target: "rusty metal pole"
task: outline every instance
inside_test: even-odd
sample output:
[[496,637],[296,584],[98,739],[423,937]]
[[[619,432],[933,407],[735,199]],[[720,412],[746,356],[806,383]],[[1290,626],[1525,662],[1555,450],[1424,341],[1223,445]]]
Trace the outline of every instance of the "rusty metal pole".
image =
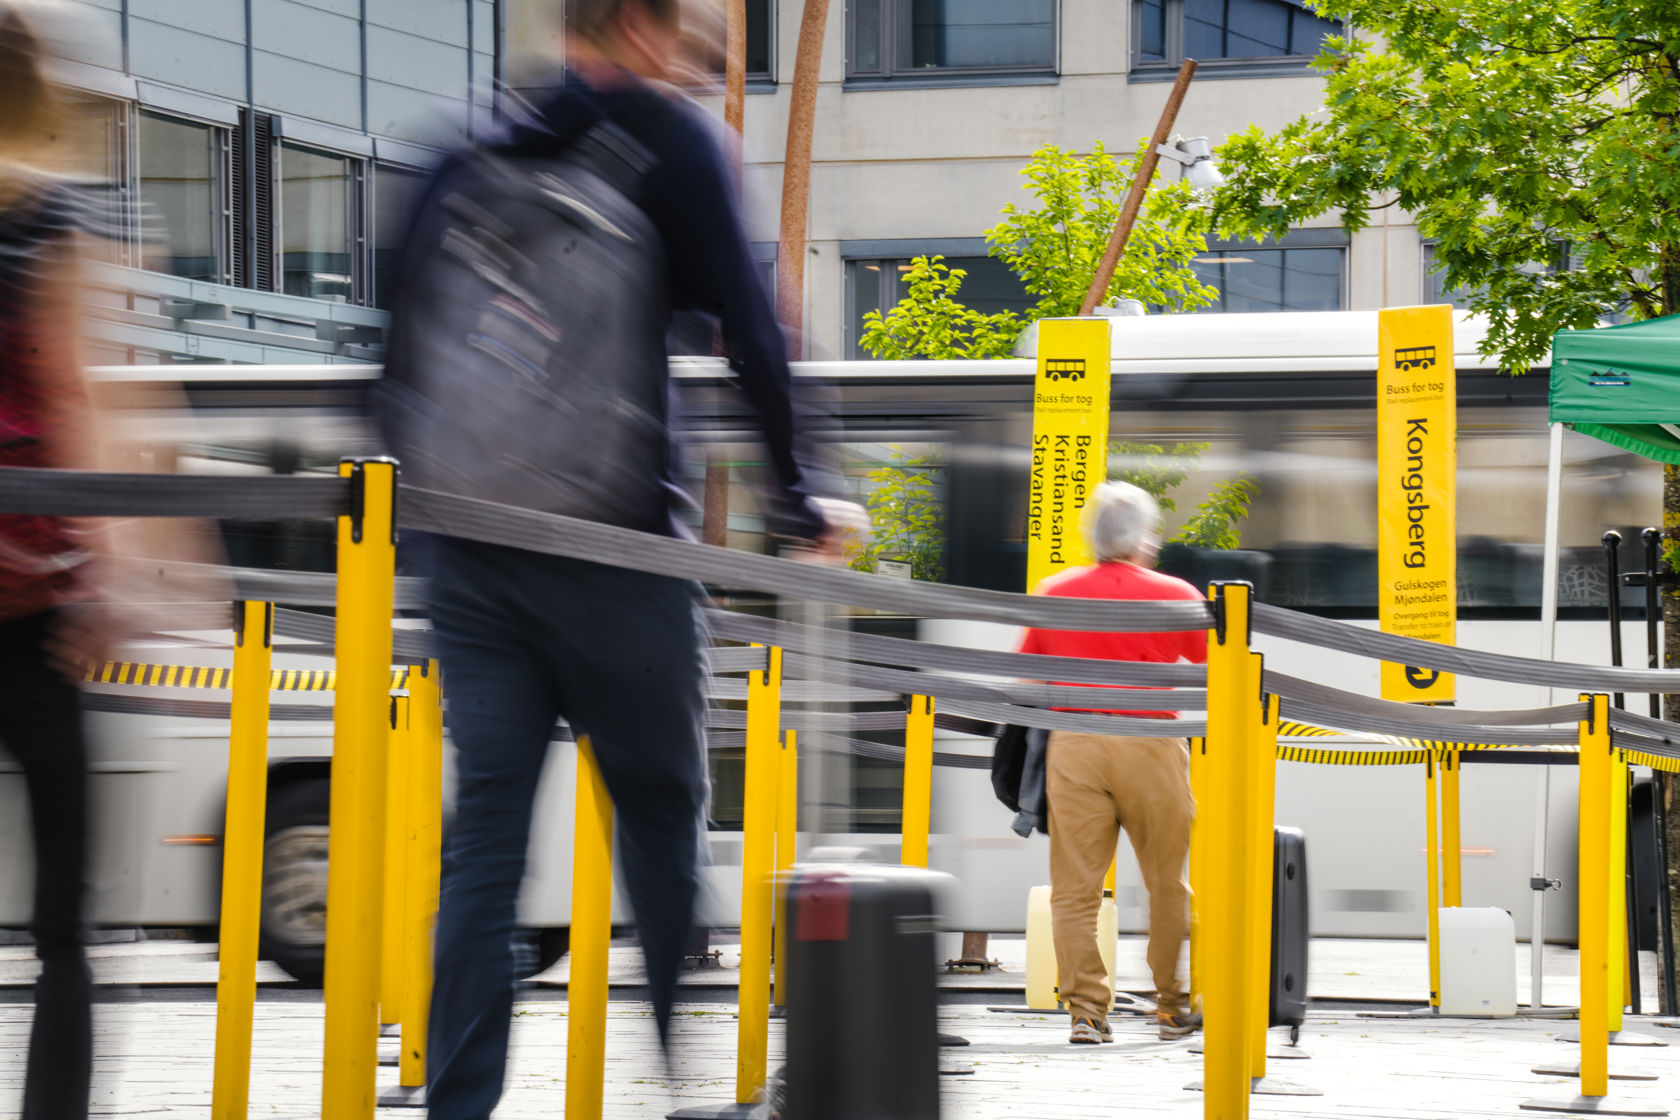
[[1080,315],[1090,315],[1106,294],[1139,212],[1147,189],[1160,158],[1158,151],[1168,140],[1197,65],[1195,59],[1186,59],[1182,64],[1155,131],[1139,165],[1092,283],[1081,305]]
[[[727,0],[726,7],[725,79],[724,118],[729,128],[739,136],[743,131],[744,117],[746,32],[745,26],[746,0]],[[740,173],[739,153],[736,163],[737,177]]]
[[789,333],[789,345],[794,357],[802,356],[804,283],[812,137],[820,68],[829,5],[827,0],[805,0],[793,78],[783,170],[781,221],[777,260],[777,312],[780,320]]

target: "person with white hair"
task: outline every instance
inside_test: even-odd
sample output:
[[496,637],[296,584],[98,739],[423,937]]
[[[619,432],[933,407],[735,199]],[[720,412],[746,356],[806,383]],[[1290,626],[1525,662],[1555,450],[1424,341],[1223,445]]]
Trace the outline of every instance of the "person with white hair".
[[[1183,944],[1188,935],[1190,894],[1185,875],[1194,805],[1188,781],[1188,740],[1171,732],[1176,712],[1148,709],[1141,697],[1111,709],[1081,709],[1163,721],[1162,734],[1145,738],[1052,730],[1047,749],[1052,924],[1061,998],[1071,1015],[1070,1043],[1106,1043],[1114,1039],[1106,1017],[1112,994],[1096,936],[1104,875],[1114,854],[1121,828],[1130,836],[1148,895],[1150,914],[1147,959],[1156,988],[1159,1037],[1182,1038],[1200,1025],[1178,973]],[[1074,598],[1132,600],[1199,600],[1203,597],[1190,583],[1152,570],[1159,539],[1160,512],[1154,497],[1130,483],[1109,481],[1098,486],[1082,512],[1082,529],[1097,563],[1063,571],[1040,582],[1033,593]],[[1132,633],[1028,629],[1020,648],[1026,653],[1150,662],[1207,661],[1206,632]]]

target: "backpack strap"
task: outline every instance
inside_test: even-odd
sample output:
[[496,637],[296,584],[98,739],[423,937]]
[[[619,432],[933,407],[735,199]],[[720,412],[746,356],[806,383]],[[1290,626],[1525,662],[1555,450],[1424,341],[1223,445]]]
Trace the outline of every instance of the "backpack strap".
[[634,200],[639,200],[641,183],[657,162],[651,152],[621,125],[610,117],[604,117],[586,131],[574,144],[569,155],[570,159],[594,172],[616,190]]

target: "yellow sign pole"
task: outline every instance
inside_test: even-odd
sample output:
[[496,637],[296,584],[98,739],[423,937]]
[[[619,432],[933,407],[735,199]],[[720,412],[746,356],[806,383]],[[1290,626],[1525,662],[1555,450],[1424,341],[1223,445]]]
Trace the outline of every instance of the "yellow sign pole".
[[901,865],[928,867],[933,756],[934,697],[917,695],[911,697],[906,725],[906,745],[901,822]]
[[613,806],[588,735],[578,737],[574,828],[570,981],[568,985],[568,1022],[564,1120],[600,1120],[604,1106],[605,1036],[609,990],[608,968],[611,933]]
[[1580,1094],[1584,1097],[1602,1097],[1608,1094],[1608,1059],[1610,967],[1610,934],[1612,843],[1611,789],[1614,765],[1606,699],[1603,694],[1584,694],[1579,698],[1589,704],[1588,719],[1579,723],[1579,839],[1578,935],[1580,951]]
[[[1451,306],[1443,305],[1379,311],[1377,414],[1379,624],[1385,632],[1451,645],[1456,641],[1456,540],[1455,536],[1456,392]],[[1382,696],[1388,700],[1438,702],[1454,700],[1454,677],[1436,670],[1384,662],[1381,671]]]
[[783,731],[777,776],[775,863],[776,883],[773,955],[774,961],[773,986],[773,1005],[784,1009],[787,1002],[788,973],[787,939],[787,890],[796,856],[798,801],[798,762],[796,729],[790,728]]
[[1079,515],[1095,486],[1106,479],[1110,378],[1110,333],[1107,318],[1045,319],[1038,322],[1038,362],[1034,388],[1033,436],[1027,531],[1028,558],[1027,575],[1028,590],[1065,567],[1089,563],[1091,558],[1079,530]]
[[388,740],[387,785],[383,902],[384,912],[382,934],[379,1020],[382,1027],[401,1024],[403,1015],[405,971],[403,967],[407,881],[406,870],[407,861],[409,763],[411,754],[410,716],[410,698],[405,695],[391,697],[389,709],[390,733]]
[[273,607],[267,602],[235,602],[236,616],[228,788],[226,798],[212,1120],[244,1120],[247,1114],[259,930],[268,756],[269,688]]
[[407,879],[403,958],[404,982],[399,1084],[407,1088],[425,1085],[430,1001],[433,984],[432,961],[433,937],[439,898],[442,820],[443,731],[438,662],[431,660],[410,670],[409,683],[410,748],[405,875]]
[[338,589],[335,640],[337,663],[329,826],[334,854],[328,867],[324,1003],[325,1022],[322,1120],[370,1120],[374,1113],[382,934],[387,749],[395,559],[396,462],[386,459],[343,460],[339,467],[351,490],[351,512],[338,519]]
[[760,1094],[767,1076],[773,907],[773,891],[782,665],[782,649],[770,646],[767,670],[748,675],[748,686],[743,825],[741,955],[739,980],[736,1103],[749,1104]]
[[1438,784],[1436,770],[1438,755],[1430,750],[1425,759],[1426,825],[1426,933],[1428,957],[1429,1002],[1432,1007],[1439,1007],[1440,973],[1439,938],[1440,875],[1440,830],[1438,816]]

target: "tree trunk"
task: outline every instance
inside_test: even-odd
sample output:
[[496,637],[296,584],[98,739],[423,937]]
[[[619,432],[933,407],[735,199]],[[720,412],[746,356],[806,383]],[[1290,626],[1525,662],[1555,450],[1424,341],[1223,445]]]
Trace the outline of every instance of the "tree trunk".
[[789,348],[795,358],[802,356],[804,281],[812,133],[829,0],[805,0],[791,91],[787,137],[783,167],[782,207],[777,260],[777,309],[780,320],[789,333]]
[[[1667,885],[1668,920],[1666,924],[1667,942],[1658,946],[1659,976],[1668,962],[1680,961],[1680,939],[1675,936],[1680,927],[1680,798],[1676,791],[1680,775],[1659,772],[1655,776],[1655,802],[1662,812],[1666,866],[1660,869]],[[1680,666],[1680,589],[1666,585],[1662,590],[1662,664],[1669,667]],[[1665,554],[1671,542],[1680,541],[1680,467],[1665,465],[1663,469],[1663,521]],[[1680,694],[1664,696],[1663,717],[1669,720],[1680,720]],[[1659,998],[1660,1013],[1671,1015],[1680,1013],[1680,1008],[1669,1006],[1666,990]]]

